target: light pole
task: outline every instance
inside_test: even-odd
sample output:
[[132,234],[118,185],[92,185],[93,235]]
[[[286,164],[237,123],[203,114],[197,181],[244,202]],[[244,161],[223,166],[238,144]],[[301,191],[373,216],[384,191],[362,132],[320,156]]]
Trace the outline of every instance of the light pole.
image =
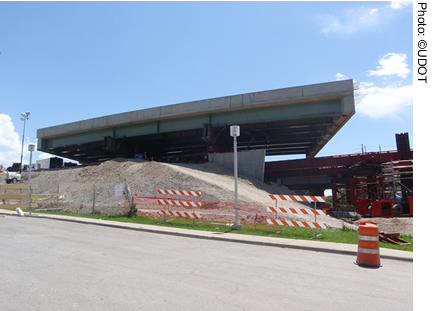
[[35,151],[35,145],[33,144],[29,144],[28,146],[28,150],[30,153],[29,170],[28,179],[28,183],[30,186],[31,182],[31,178],[32,162],[32,152]]
[[235,190],[235,223],[230,227],[234,230],[241,230],[243,226],[239,223],[238,218],[238,194],[237,181],[238,177],[237,148],[237,137],[240,136],[240,126],[236,125],[234,125],[230,127],[230,134],[234,139],[234,168]]
[[30,112],[24,112],[26,113],[21,113],[21,120],[24,121],[23,135],[22,140],[21,158],[20,165],[20,175],[22,172],[22,168],[23,154],[24,140],[25,130],[26,122],[29,118]]
[[28,175],[29,193],[30,194],[29,199],[29,209],[31,215],[32,200],[31,197],[32,192],[31,183],[31,175],[32,157],[32,152],[35,151],[35,145],[33,144],[29,144],[28,146],[28,150],[30,153],[29,168]]

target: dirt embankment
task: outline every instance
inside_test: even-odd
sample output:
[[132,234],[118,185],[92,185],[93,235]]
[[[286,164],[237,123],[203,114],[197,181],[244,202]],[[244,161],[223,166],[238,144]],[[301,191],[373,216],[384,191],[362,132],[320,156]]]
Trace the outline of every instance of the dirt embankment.
[[[51,207],[60,206],[69,211],[112,213],[126,210],[127,200],[115,196],[115,184],[128,184],[140,214],[158,217],[158,211],[166,207],[159,205],[156,198],[165,197],[175,199],[201,201],[203,207],[195,208],[195,212],[200,212],[203,219],[232,223],[235,217],[234,202],[234,178],[232,172],[214,163],[196,164],[171,164],[128,159],[116,159],[99,165],[57,170],[35,171],[31,174],[32,184],[38,185],[37,194],[57,194],[58,190],[64,197],[59,204],[57,199],[39,201],[41,207]],[[274,214],[266,211],[267,206],[275,206],[275,201],[269,200],[267,194],[293,194],[288,188],[274,184],[269,185],[248,176],[239,176],[238,185],[239,221],[250,223],[266,223],[266,218],[274,218]],[[407,234],[412,234],[412,218],[405,221],[401,218],[387,219],[382,218],[377,221],[385,226],[381,231],[396,232]],[[201,197],[172,196],[162,196],[157,193],[157,189],[180,190],[194,190],[201,191]],[[316,221],[325,223],[332,228],[340,229],[347,224],[340,220],[327,216],[318,216]],[[314,222],[314,216],[280,214],[278,218]],[[303,203],[286,201],[279,201],[278,206],[287,207],[306,208],[311,206]],[[175,207],[171,206],[169,210],[185,211],[192,212],[192,208]],[[27,181],[27,173],[23,173],[23,180]],[[395,225],[387,225],[388,221]]]

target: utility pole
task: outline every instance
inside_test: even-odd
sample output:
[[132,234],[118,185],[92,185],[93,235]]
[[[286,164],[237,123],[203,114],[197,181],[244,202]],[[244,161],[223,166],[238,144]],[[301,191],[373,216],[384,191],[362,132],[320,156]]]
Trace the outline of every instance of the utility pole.
[[23,154],[24,140],[25,130],[26,122],[29,118],[30,112],[24,112],[26,113],[21,113],[21,120],[24,121],[23,135],[22,140],[21,158],[20,165],[20,175],[22,172],[22,168]]

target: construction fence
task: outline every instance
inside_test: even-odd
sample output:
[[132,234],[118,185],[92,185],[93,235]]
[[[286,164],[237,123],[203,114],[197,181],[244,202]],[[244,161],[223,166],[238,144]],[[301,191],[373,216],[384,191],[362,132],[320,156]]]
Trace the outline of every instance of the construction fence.
[[129,203],[127,196],[116,197],[114,190],[115,184],[96,184],[91,186],[84,184],[71,186],[71,184],[64,184],[60,183],[56,185],[32,185],[31,195],[29,192],[29,186],[25,184],[10,185],[0,184],[0,209],[12,209],[14,210],[18,207],[25,211],[63,211],[84,214],[118,214],[124,209],[128,209]]
[[[66,183],[39,185],[31,194],[32,211],[62,211],[83,214],[103,214],[107,215],[120,214],[126,215],[133,205],[137,210],[137,214],[155,218],[164,218],[164,222],[170,218],[190,218],[193,222],[203,220],[212,220],[217,222],[230,224],[234,222],[235,209],[233,200],[224,202],[206,200],[201,193],[201,189],[150,189],[145,193],[133,193],[127,183],[118,184],[108,183],[104,184]],[[265,196],[264,202],[239,202],[238,206],[239,222],[244,223],[262,223],[267,224],[270,214],[266,207],[271,203],[270,198]],[[3,200],[3,204],[0,208],[14,209],[12,205],[6,206],[17,201]],[[290,218],[287,214],[280,213],[284,220],[307,221],[303,218]],[[29,210],[28,205],[24,205],[23,211]],[[28,203],[28,200],[21,203]],[[309,203],[305,202],[309,208]]]
[[[59,183],[57,187],[59,193],[65,193],[62,199],[62,205],[63,211],[81,214],[118,214],[127,209],[128,210],[130,203],[123,185],[120,196],[115,193],[115,184],[111,183],[103,184],[77,184],[71,185],[70,183],[66,184]],[[55,189],[46,189],[47,193]]]

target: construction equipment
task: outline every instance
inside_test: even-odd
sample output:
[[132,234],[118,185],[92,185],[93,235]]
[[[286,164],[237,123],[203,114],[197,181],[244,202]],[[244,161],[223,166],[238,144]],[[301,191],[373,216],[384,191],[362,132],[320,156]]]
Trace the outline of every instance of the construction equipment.
[[19,172],[21,167],[21,164],[19,162],[15,162],[11,165],[13,166],[8,167],[7,170],[9,172]]
[[7,184],[13,183],[14,184],[21,181],[21,174],[13,172],[7,171],[6,170],[5,179]]

